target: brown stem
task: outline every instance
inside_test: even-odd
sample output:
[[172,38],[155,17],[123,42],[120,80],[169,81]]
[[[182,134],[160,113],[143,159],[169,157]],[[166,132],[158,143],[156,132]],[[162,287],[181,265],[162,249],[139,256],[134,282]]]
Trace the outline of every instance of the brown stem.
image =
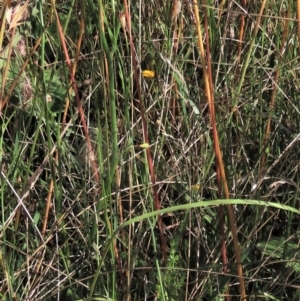
[[[134,78],[136,83],[139,102],[139,107],[143,126],[143,130],[144,142],[150,145],[148,135],[148,130],[147,125],[144,108],[141,93],[141,88],[139,82],[139,70],[138,70],[133,41],[131,30],[131,25],[129,11],[128,7],[127,0],[124,0],[124,4],[127,23],[128,30],[129,34],[129,39],[134,71]],[[154,200],[155,209],[158,210],[160,209],[160,203],[158,197],[158,193],[154,170],[153,165],[153,161],[150,148],[147,148],[146,151],[151,181]],[[158,215],[158,224],[160,232],[160,237],[162,248],[162,257],[164,262],[166,261],[167,253],[167,249],[165,240],[163,232],[163,224],[161,215]]]
[[[204,75],[205,89],[210,113],[210,117],[212,128],[214,145],[216,160],[216,164],[219,170],[223,186],[223,190],[225,199],[229,199],[229,194],[226,177],[224,166],[221,153],[216,125],[215,110],[214,105],[213,88],[211,70],[211,66],[209,46],[209,41],[206,43],[207,47],[206,56],[205,53],[202,38],[201,23],[200,21],[198,4],[195,0],[194,5],[194,11],[196,20],[196,24],[198,37],[198,45],[199,47]],[[239,245],[238,244],[237,231],[232,207],[231,205],[227,205],[228,214],[233,240],[237,269],[238,280],[239,279],[241,299],[245,301],[246,295],[243,274]],[[210,35],[206,34],[207,38]],[[208,27],[206,25],[206,30]]]

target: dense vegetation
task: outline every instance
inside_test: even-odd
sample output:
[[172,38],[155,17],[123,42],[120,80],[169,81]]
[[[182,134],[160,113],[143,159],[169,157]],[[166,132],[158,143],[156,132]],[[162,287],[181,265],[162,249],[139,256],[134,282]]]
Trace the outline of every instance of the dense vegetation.
[[182,301],[186,300],[300,300],[299,213],[299,115],[299,42],[300,32],[297,12],[300,8],[300,1],[200,1],[194,3],[188,0],[159,1],[67,0],[47,1],[38,0],[16,1],[2,0],[0,14],[0,115],[1,121],[0,144],[1,180],[0,201],[1,214],[0,289],[1,300],[61,300],[65,301],[144,300]]

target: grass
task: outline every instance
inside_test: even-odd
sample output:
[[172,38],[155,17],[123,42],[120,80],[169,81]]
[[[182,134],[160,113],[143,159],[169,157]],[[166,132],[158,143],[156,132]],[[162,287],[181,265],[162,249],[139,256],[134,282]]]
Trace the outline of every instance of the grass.
[[298,59],[299,49],[297,9],[299,2],[258,1],[254,3],[221,1],[218,6],[212,1],[192,2],[183,0],[136,2],[103,0],[75,1],[24,1],[20,3],[2,0],[0,14],[1,129],[0,138],[1,186],[0,195],[1,209],[0,288],[1,300],[94,300],[161,300],[165,301],[190,300],[299,300],[299,160]]

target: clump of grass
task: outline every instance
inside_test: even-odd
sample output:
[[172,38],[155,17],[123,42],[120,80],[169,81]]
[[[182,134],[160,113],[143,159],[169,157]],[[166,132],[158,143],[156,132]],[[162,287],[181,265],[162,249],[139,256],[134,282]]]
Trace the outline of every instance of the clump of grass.
[[[49,6],[41,2],[27,1],[21,4],[2,1],[0,34],[1,110],[0,158],[1,166],[1,205],[0,292],[2,300],[137,300],[148,298],[158,300],[235,300],[245,293],[251,301],[260,298],[298,300],[299,274],[296,255],[291,253],[297,246],[299,228],[298,217],[298,127],[297,36],[293,33],[297,28],[296,9],[292,3],[285,3],[285,8],[275,1],[264,1],[253,5],[222,2],[217,6],[179,1],[161,3],[157,1],[130,3],[102,0],[75,2],[60,1]],[[229,219],[237,230],[238,248],[233,246]],[[242,278],[236,275],[237,249],[241,252]],[[225,204],[233,207],[234,216],[230,217],[222,209]],[[218,137],[221,153],[217,152],[216,137]],[[220,186],[227,182],[228,194]],[[233,200],[210,201],[225,197]],[[221,178],[221,162],[225,171]]]

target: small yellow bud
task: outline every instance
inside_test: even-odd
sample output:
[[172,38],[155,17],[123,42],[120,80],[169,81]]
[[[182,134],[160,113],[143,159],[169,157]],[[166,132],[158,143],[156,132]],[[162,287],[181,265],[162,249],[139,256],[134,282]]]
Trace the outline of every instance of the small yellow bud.
[[144,149],[145,149],[149,148],[149,144],[147,143],[142,143],[144,144],[140,144],[139,146]]
[[201,190],[200,189],[200,185],[198,184],[194,185],[191,186],[192,190],[197,191]]
[[146,70],[142,71],[142,73],[143,77],[148,78],[153,78],[155,75],[154,71],[149,70]]

